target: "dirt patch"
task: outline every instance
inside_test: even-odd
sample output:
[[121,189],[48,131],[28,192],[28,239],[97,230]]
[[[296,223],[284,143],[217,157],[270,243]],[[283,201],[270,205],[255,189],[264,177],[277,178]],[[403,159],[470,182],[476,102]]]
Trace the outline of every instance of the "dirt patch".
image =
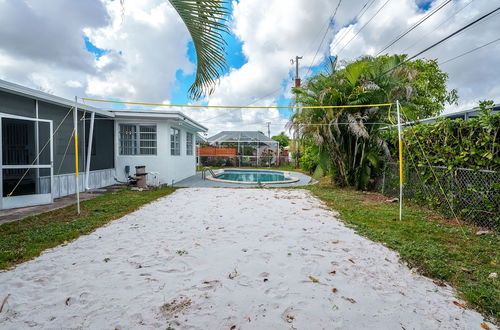
[[362,204],[367,205],[373,204],[388,203],[387,201],[392,199],[388,197],[378,193],[374,193],[368,192],[364,194]]

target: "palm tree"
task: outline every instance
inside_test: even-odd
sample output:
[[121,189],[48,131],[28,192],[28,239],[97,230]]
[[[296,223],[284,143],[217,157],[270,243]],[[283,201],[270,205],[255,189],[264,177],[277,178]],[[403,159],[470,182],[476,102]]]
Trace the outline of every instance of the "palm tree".
[[[388,145],[382,137],[381,128],[390,123],[388,110],[377,107],[358,107],[360,108],[326,109],[305,109],[296,113],[292,118],[290,125],[304,141],[311,141],[319,147],[320,158],[328,157],[330,161],[329,169],[340,186],[354,186],[360,189],[366,188],[385,158],[390,161],[391,155]],[[402,65],[388,74],[382,74],[405,60],[405,56],[397,56],[365,57],[346,65],[344,69],[336,70],[334,66],[327,72],[312,77],[303,88],[294,89],[297,105],[359,105],[389,103],[399,100],[409,109],[413,109],[416,114],[423,110],[415,103],[414,94],[422,95],[421,87],[422,83],[420,71],[412,65]],[[446,89],[442,88],[442,92],[446,94]],[[429,93],[428,98],[434,96]]]
[[210,95],[214,90],[218,78],[224,73],[227,68],[225,57],[225,50],[226,43],[224,39],[224,33],[228,33],[227,21],[227,17],[230,13],[225,7],[230,3],[225,0],[169,0],[185,24],[191,36],[196,51],[197,63],[197,68],[195,80],[189,90],[190,98],[197,99],[205,95]]
[[[168,0],[184,22],[191,36],[195,48],[197,61],[197,67],[195,79],[188,92],[192,99],[199,99],[200,97],[210,95],[214,90],[218,80],[223,73],[227,70],[227,64],[225,58],[225,47],[227,43],[224,39],[224,34],[229,32],[227,25],[227,17],[230,13],[225,7],[230,3],[226,0]],[[125,0],[120,0],[123,10]]]

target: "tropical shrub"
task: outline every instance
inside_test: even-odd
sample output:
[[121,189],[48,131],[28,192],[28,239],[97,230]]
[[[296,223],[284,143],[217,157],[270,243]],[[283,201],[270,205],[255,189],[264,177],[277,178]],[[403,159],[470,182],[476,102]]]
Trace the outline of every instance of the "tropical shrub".
[[298,134],[302,141],[316,145],[319,149],[319,154],[328,156],[329,164],[328,169],[338,186],[352,186],[362,189],[367,189],[379,173],[384,160],[391,160],[391,154],[387,144],[381,136],[381,128],[391,124],[391,113],[389,107],[361,107],[363,105],[393,103],[398,99],[405,107],[407,116],[416,119],[438,114],[445,104],[456,100],[456,91],[446,91],[446,83],[447,75],[440,70],[434,61],[417,60],[405,63],[405,55],[383,56],[375,58],[369,56],[348,64],[338,70],[333,63],[329,71],[317,75],[308,80],[303,87],[294,89],[297,105],[320,106],[351,105],[360,107],[302,109],[292,116],[291,126]]
[[[472,118],[468,120],[441,118],[432,123],[414,125],[403,130],[404,150],[405,158],[409,164],[417,167],[432,166],[442,166],[450,170],[456,170],[460,168],[467,168],[477,170],[487,170],[500,171],[500,113],[492,114],[486,110],[480,111],[479,118]],[[394,128],[386,133],[385,137],[390,143],[391,154],[395,157],[398,151],[397,146],[397,132]]]
[[[405,194],[416,201],[438,209],[448,216],[458,216],[462,219],[470,221],[482,226],[497,228],[500,224],[500,114],[492,114],[484,107],[492,102],[481,103],[482,110],[479,117],[467,120],[457,119],[453,120],[444,118],[432,123],[418,124],[403,130],[404,150],[403,154],[404,162]],[[397,131],[393,129],[385,133],[388,140],[392,155],[396,157],[398,152],[397,143]],[[388,174],[396,177],[394,169]],[[396,180],[392,180],[392,186],[397,186]]]

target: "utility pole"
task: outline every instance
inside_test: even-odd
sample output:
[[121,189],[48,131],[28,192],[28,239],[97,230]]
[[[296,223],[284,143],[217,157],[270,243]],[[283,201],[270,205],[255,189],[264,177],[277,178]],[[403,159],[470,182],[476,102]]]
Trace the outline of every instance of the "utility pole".
[[270,134],[270,126],[271,122],[267,122],[268,134],[269,139],[271,137]]
[[293,65],[294,63],[296,67],[295,74],[295,87],[300,87],[301,85],[301,80],[300,80],[298,71],[299,67],[299,60],[302,59],[302,56],[296,56],[294,61],[294,59],[292,59],[290,60]]

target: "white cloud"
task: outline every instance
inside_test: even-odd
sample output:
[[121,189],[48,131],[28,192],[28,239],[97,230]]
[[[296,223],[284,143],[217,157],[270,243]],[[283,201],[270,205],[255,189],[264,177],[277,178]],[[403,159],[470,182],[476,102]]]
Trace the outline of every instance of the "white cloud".
[[[175,87],[177,70],[192,73],[195,67],[187,58],[188,32],[175,11],[166,0],[125,1],[123,17],[120,1],[106,0],[88,0],[83,3],[70,0],[54,0],[49,2],[17,1],[0,0],[0,41],[0,78],[37,88],[70,98],[75,95],[118,98],[158,103],[172,100]],[[290,97],[293,67],[289,60],[297,55],[302,56],[300,74],[304,78],[310,64],[317,65],[328,55],[336,55],[344,45],[370,18],[386,0],[376,0],[359,21],[354,23],[339,47],[333,47],[366,1],[362,0],[342,1],[336,16],[334,27],[326,36],[323,46],[318,49],[326,25],[338,2],[329,0],[241,0],[233,3],[234,11],[232,30],[241,41],[246,63],[239,68],[230,70],[221,80],[216,92],[206,100],[211,105],[244,105],[248,104],[274,106],[280,96]],[[469,107],[486,98],[500,102],[500,88],[497,80],[500,74],[500,42],[442,66],[449,75],[449,88],[458,88],[460,99],[459,107],[449,107],[447,111]],[[340,54],[341,59],[351,60],[365,54],[374,54],[426,14],[416,6],[419,0],[392,0]],[[389,53],[408,51],[412,55],[496,6],[489,0],[475,0],[463,10],[455,13],[472,0],[457,0],[451,2],[440,11],[389,49]],[[267,131],[267,122],[271,122],[272,134],[276,134],[283,129],[288,119],[276,109],[184,109],[185,113],[209,127],[211,134],[223,129],[247,129]],[[497,38],[496,31],[500,31],[500,21],[497,15],[437,47],[424,56],[444,60]],[[97,47],[107,50],[98,59],[84,48],[84,35]],[[433,1],[433,9],[443,1]]]
[[[304,56],[300,64],[305,65],[311,63],[317,48],[317,44],[311,45],[313,40],[325,25],[335,6],[336,2],[324,0],[312,1],[292,0],[288,1],[272,0],[242,0],[233,3],[234,11],[232,28],[236,36],[241,40],[243,53],[248,60],[241,68],[232,70],[220,80],[220,84],[213,95],[209,97],[208,104],[213,105],[246,105],[251,103],[255,105],[276,106],[279,95],[284,93],[288,94],[291,86],[291,71],[293,67],[289,61],[297,55]],[[271,109],[217,110],[199,110],[197,116],[211,128],[211,133],[224,129],[239,129],[267,131],[267,121],[272,123],[271,129],[273,136],[283,130],[287,120],[277,109]],[[322,52],[326,51],[328,43],[324,42]],[[288,82],[285,88],[279,86],[284,82]],[[315,62],[320,62],[322,56],[318,56]],[[206,121],[211,118],[215,119]]]
[[[0,78],[53,93],[65,97],[71,98],[75,95],[143,100],[157,102],[171,97],[172,88],[176,81],[176,70],[182,70],[186,73],[191,73],[195,66],[187,59],[187,44],[190,39],[187,30],[173,8],[164,0],[125,1],[125,10],[122,18],[122,8],[119,1],[107,0],[88,0],[84,2],[68,0],[56,0],[48,2],[14,1],[0,0],[0,19],[3,27],[0,32]],[[84,35],[96,46],[107,51],[97,59],[95,55],[85,49]]]

